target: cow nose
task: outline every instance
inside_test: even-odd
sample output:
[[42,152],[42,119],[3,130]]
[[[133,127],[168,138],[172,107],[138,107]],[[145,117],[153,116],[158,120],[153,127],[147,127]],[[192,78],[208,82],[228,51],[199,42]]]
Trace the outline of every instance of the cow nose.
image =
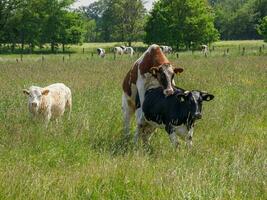
[[37,103],[35,102],[33,102],[32,105],[33,107],[37,107]]
[[165,91],[165,95],[168,96],[172,95],[174,93],[173,89],[166,89]]
[[201,113],[200,112],[196,112],[198,113],[195,113],[195,118],[197,119],[201,119],[202,117]]

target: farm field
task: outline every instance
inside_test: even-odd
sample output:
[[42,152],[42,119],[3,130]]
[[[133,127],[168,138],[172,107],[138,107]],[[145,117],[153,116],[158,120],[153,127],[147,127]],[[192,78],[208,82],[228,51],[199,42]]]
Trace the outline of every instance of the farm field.
[[[180,149],[174,150],[164,130],[157,130],[151,140],[150,149],[144,149],[141,144],[134,146],[132,138],[128,140],[123,137],[122,126],[121,100],[122,90],[121,86],[123,78],[138,56],[131,58],[126,55],[114,59],[112,54],[102,59],[90,54],[82,54],[79,46],[78,53],[70,54],[44,55],[44,61],[39,54],[23,55],[23,62],[20,61],[20,55],[0,55],[0,199],[159,199],[267,199],[267,145],[267,67],[266,44],[261,56],[258,50],[264,43],[260,42],[243,41],[243,43],[232,42],[217,42],[214,47],[222,48],[216,53],[212,53],[206,58],[199,52],[181,52],[178,59],[176,53],[168,56],[173,65],[184,67],[184,72],[175,78],[176,84],[181,88],[205,90],[215,95],[214,100],[203,104],[203,117],[195,126],[192,149],[188,149],[183,141]],[[27,107],[27,98],[21,90],[32,85],[45,86],[56,82],[62,82],[71,88],[73,95],[73,109],[71,121],[64,117],[58,124],[52,121],[47,129],[40,123],[32,122],[29,118]],[[238,51],[238,45],[245,45],[247,49],[255,48],[242,56]],[[225,48],[235,49],[233,54],[222,56]],[[133,119],[132,126],[132,136],[135,128]],[[96,48],[89,44],[84,45],[89,48]],[[103,44],[109,46],[114,44]]]

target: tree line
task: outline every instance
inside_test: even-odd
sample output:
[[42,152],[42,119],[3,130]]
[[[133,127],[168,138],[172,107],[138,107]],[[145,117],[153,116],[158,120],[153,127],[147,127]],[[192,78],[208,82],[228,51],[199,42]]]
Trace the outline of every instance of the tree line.
[[51,51],[55,52],[60,44],[64,53],[66,44],[76,44],[84,42],[126,42],[130,47],[132,42],[137,41],[143,41],[148,44],[155,43],[169,45],[177,49],[198,47],[201,44],[207,44],[220,39],[228,40],[237,39],[256,39],[267,38],[267,0],[159,0],[155,2],[151,11],[145,9],[143,0],[98,0],[88,6],[77,9],[70,8],[75,0],[0,0],[0,45],[9,44],[13,50],[18,43],[22,51],[26,44],[29,49],[33,51],[36,46],[42,49],[45,45],[49,44]]
[[1,0],[0,3],[0,44],[11,44],[11,50],[14,50],[16,44],[20,44],[22,52],[26,44],[27,44],[32,51],[36,45],[42,48],[46,44],[50,44],[51,50],[53,53],[58,46],[57,45],[62,44],[62,50],[65,51],[65,44],[75,44],[81,42],[84,34],[86,32],[84,23],[85,21],[80,13],[69,9],[70,5],[75,1],[71,0],[60,0],[62,1],[54,0]]

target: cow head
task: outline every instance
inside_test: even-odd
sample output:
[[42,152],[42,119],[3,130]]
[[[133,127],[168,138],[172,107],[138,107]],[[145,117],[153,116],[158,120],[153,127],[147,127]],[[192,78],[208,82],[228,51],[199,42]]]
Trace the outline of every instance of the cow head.
[[200,119],[201,119],[202,115],[201,113],[202,109],[202,102],[205,101],[209,101],[213,99],[214,97],[214,95],[208,93],[203,91],[194,90],[192,91],[186,91],[183,93],[178,94],[177,96],[180,102],[183,102],[188,105],[189,113],[190,113],[193,120]]
[[182,73],[183,72],[183,68],[175,67],[175,68],[170,64],[162,64],[161,66],[155,67],[150,68],[149,72],[158,80],[160,84],[163,88],[163,92],[165,96],[168,96],[173,94],[174,92],[173,88],[174,82],[174,75],[178,73]]
[[39,87],[33,86],[28,89],[30,90],[24,89],[23,88],[23,93],[27,95],[28,95],[28,103],[30,111],[36,113],[39,111],[41,104],[42,97],[47,95],[49,94],[49,90],[47,89],[43,89]]

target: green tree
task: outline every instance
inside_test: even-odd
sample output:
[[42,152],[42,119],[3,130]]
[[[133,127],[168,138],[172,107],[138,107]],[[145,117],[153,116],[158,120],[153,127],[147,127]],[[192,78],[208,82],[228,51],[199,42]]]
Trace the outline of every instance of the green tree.
[[267,16],[265,16],[262,20],[260,24],[257,29],[259,33],[259,34],[263,36],[265,42],[267,42]]
[[[95,28],[97,39],[101,41],[127,41],[130,46],[131,42],[137,40],[141,40],[144,34],[144,26],[146,10],[145,9],[142,0],[100,0],[91,4],[87,7],[82,8],[83,11],[87,18],[95,21]],[[91,32],[93,31],[88,29],[87,32]]]
[[82,17],[79,13],[73,12],[65,12],[60,21],[59,32],[58,39],[57,41],[62,44],[62,51],[65,52],[65,45],[68,44],[74,44],[81,43],[85,32],[85,23],[83,19],[82,21]]
[[260,37],[256,29],[259,22],[263,17],[267,15],[267,0],[238,0],[234,1],[230,0],[220,0],[222,1],[211,2],[214,8],[216,14],[215,23],[216,28],[219,30],[222,39],[227,39],[225,40],[234,39],[259,39]]
[[212,11],[205,0],[160,0],[155,4],[150,16],[149,17],[145,29],[146,33],[145,42],[148,43],[155,43],[165,44],[178,47],[185,47],[189,48],[192,46],[197,46],[202,43],[209,43],[216,40],[218,37],[218,33],[213,24],[214,18]]

